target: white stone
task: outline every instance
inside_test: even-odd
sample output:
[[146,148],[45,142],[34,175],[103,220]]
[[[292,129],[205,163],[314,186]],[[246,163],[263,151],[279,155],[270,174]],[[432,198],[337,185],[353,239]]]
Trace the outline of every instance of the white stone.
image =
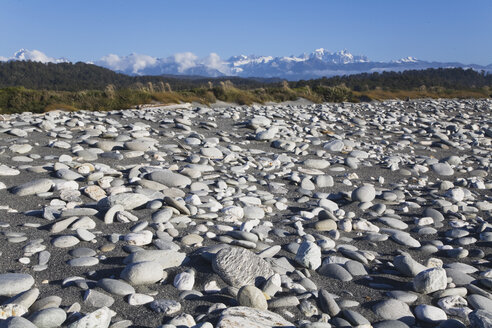
[[298,250],[295,258],[296,262],[305,267],[312,270],[316,270],[320,266],[322,261],[321,258],[321,250],[319,246],[312,242],[308,241],[304,241],[300,246]]

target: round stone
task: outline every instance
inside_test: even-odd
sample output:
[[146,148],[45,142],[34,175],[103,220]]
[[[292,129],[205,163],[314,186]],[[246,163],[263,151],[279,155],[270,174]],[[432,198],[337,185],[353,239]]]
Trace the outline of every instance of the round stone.
[[112,294],[117,295],[123,296],[133,294],[135,293],[135,289],[130,285],[127,283],[123,281],[114,279],[106,278],[102,278],[104,279],[99,280],[97,284],[97,286]]
[[240,305],[258,309],[267,310],[268,306],[266,299],[262,291],[254,286],[250,285],[240,287],[237,298]]
[[34,279],[31,275],[22,273],[5,273],[0,275],[0,296],[13,296],[25,291],[29,290],[34,283]]
[[120,277],[125,280],[132,285],[143,285],[152,284],[157,282],[163,278],[163,271],[162,267],[159,262],[153,261],[149,261],[145,262],[141,262],[132,264],[128,264],[121,273]]
[[408,304],[395,299],[387,299],[389,300],[384,300],[377,303],[372,308],[375,314],[386,320],[398,320],[403,322],[409,325],[413,325],[415,322],[415,318],[408,305]]
[[432,165],[432,168],[435,173],[439,175],[446,176],[452,176],[454,173],[454,171],[452,167],[446,162],[442,163],[437,163]]
[[56,247],[63,248],[68,248],[77,245],[80,241],[79,239],[74,236],[67,235],[63,235],[55,238],[51,241],[52,245]]
[[414,310],[415,314],[418,319],[423,321],[426,322],[434,323],[442,321],[447,320],[447,316],[445,312],[441,309],[437,307],[425,304],[421,304],[421,305],[416,306]]
[[75,267],[84,267],[93,266],[99,264],[99,259],[94,257],[80,257],[72,259],[71,259],[66,263],[69,265]]
[[366,202],[371,202],[375,197],[375,190],[373,186],[369,185],[365,185],[355,189],[352,193],[352,199],[353,201]]

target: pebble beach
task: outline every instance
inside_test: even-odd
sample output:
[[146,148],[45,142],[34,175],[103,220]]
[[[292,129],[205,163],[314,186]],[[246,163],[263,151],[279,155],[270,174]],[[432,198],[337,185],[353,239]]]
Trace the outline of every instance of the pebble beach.
[[375,328],[438,327],[492,327],[492,180],[490,175],[492,156],[492,100],[441,99],[360,103],[292,103],[242,106],[231,104],[210,107],[196,104],[101,112],[85,111],[11,114],[0,117],[0,327],[33,328],[69,327],[74,328],[174,327],[232,328],[293,327],[316,328],[343,327]]

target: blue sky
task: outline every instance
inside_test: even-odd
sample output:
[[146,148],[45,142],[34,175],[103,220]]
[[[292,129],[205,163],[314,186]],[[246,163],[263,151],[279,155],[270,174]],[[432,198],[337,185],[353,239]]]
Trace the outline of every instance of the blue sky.
[[354,54],[366,55],[372,60],[391,60],[411,56],[426,60],[484,64],[492,64],[492,0],[415,0],[411,1],[391,0],[349,0],[291,1],[261,0],[226,1],[146,0],[133,1],[79,0],[1,0],[0,5],[0,56],[10,56],[20,48],[37,49],[53,57],[65,57],[71,60],[95,60],[110,53],[125,55],[133,52],[158,57],[166,57],[178,52],[190,51],[201,57],[214,52],[225,58],[239,54],[275,55],[296,55],[322,47],[330,51],[345,49]]

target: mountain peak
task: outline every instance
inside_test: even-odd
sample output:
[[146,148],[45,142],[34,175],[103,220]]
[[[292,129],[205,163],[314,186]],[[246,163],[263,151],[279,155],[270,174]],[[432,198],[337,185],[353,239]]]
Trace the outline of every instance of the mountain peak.
[[38,50],[30,50],[23,48],[14,53],[14,56],[10,58],[7,58],[7,60],[12,60],[31,61],[45,63],[47,63],[51,62],[56,63],[69,62],[67,59],[63,58],[56,58],[50,57]]
[[[177,75],[226,76],[254,77],[269,78],[273,77],[293,80],[319,78],[317,77],[389,71],[402,71],[410,69],[421,69],[445,67],[457,67],[470,68],[492,72],[492,65],[487,66],[475,65],[465,65],[458,63],[450,63],[430,62],[419,60],[414,57],[406,57],[398,60],[387,62],[373,62],[364,56],[351,54],[347,49],[331,52],[323,48],[319,48],[310,53],[304,53],[298,56],[285,56],[279,57],[251,55],[243,55],[233,56],[227,59],[221,59],[219,55],[212,53],[205,57],[201,58],[190,52],[177,53],[165,58],[159,58],[137,53],[132,53],[126,56],[110,54],[90,63],[119,72],[131,75],[160,75],[164,74]],[[65,59],[50,57],[38,50],[19,49],[12,57],[0,57],[0,61],[22,60],[46,63],[51,62],[56,63],[69,62]]]

